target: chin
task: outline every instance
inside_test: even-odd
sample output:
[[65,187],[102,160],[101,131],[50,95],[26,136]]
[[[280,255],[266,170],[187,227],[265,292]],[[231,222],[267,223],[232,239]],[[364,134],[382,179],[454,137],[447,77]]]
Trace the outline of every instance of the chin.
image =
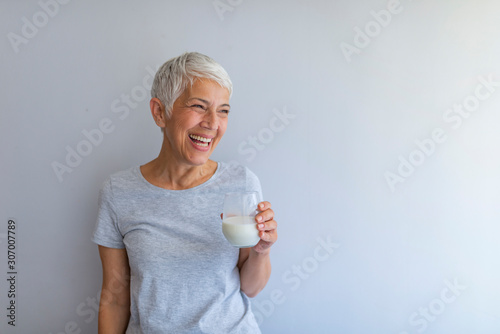
[[188,160],[192,165],[199,166],[203,165],[208,162],[209,158],[209,156],[205,157],[194,157]]

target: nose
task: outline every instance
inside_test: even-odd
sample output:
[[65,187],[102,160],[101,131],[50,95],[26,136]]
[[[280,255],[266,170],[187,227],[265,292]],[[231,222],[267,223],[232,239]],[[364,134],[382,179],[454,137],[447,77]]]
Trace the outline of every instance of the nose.
[[207,110],[200,125],[202,127],[209,130],[217,130],[218,126],[218,120],[217,115],[215,110]]

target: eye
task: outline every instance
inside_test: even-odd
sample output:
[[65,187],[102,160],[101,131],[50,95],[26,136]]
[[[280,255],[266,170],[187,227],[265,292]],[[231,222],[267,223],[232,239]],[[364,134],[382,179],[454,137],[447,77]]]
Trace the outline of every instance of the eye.
[[229,114],[230,110],[225,109],[223,110],[218,111],[221,112],[225,114]]
[[191,106],[192,108],[196,108],[203,109],[204,111],[204,107],[202,105],[196,104]]

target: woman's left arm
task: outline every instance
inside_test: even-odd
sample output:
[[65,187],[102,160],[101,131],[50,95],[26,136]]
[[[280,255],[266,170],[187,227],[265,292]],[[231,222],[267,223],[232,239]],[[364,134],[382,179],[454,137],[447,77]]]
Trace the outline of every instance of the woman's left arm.
[[271,246],[277,241],[277,223],[274,219],[274,213],[269,202],[265,201],[258,204],[260,213],[256,215],[257,227],[259,231],[259,235],[261,239],[257,245],[251,248],[241,248],[238,263],[238,267],[240,271],[240,282],[241,290],[249,297],[254,297],[264,288],[268,281],[271,273],[270,250]]

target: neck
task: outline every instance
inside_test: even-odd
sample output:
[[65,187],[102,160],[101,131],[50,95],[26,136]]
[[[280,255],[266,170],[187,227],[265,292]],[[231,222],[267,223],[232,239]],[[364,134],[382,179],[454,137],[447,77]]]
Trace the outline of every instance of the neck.
[[169,149],[169,145],[164,140],[160,153],[157,158],[146,164],[141,167],[141,172],[146,180],[152,184],[159,187],[172,190],[180,190],[192,188],[205,182],[214,174],[217,167],[217,163],[211,160],[207,160],[203,165],[192,165],[185,163],[176,158]]

